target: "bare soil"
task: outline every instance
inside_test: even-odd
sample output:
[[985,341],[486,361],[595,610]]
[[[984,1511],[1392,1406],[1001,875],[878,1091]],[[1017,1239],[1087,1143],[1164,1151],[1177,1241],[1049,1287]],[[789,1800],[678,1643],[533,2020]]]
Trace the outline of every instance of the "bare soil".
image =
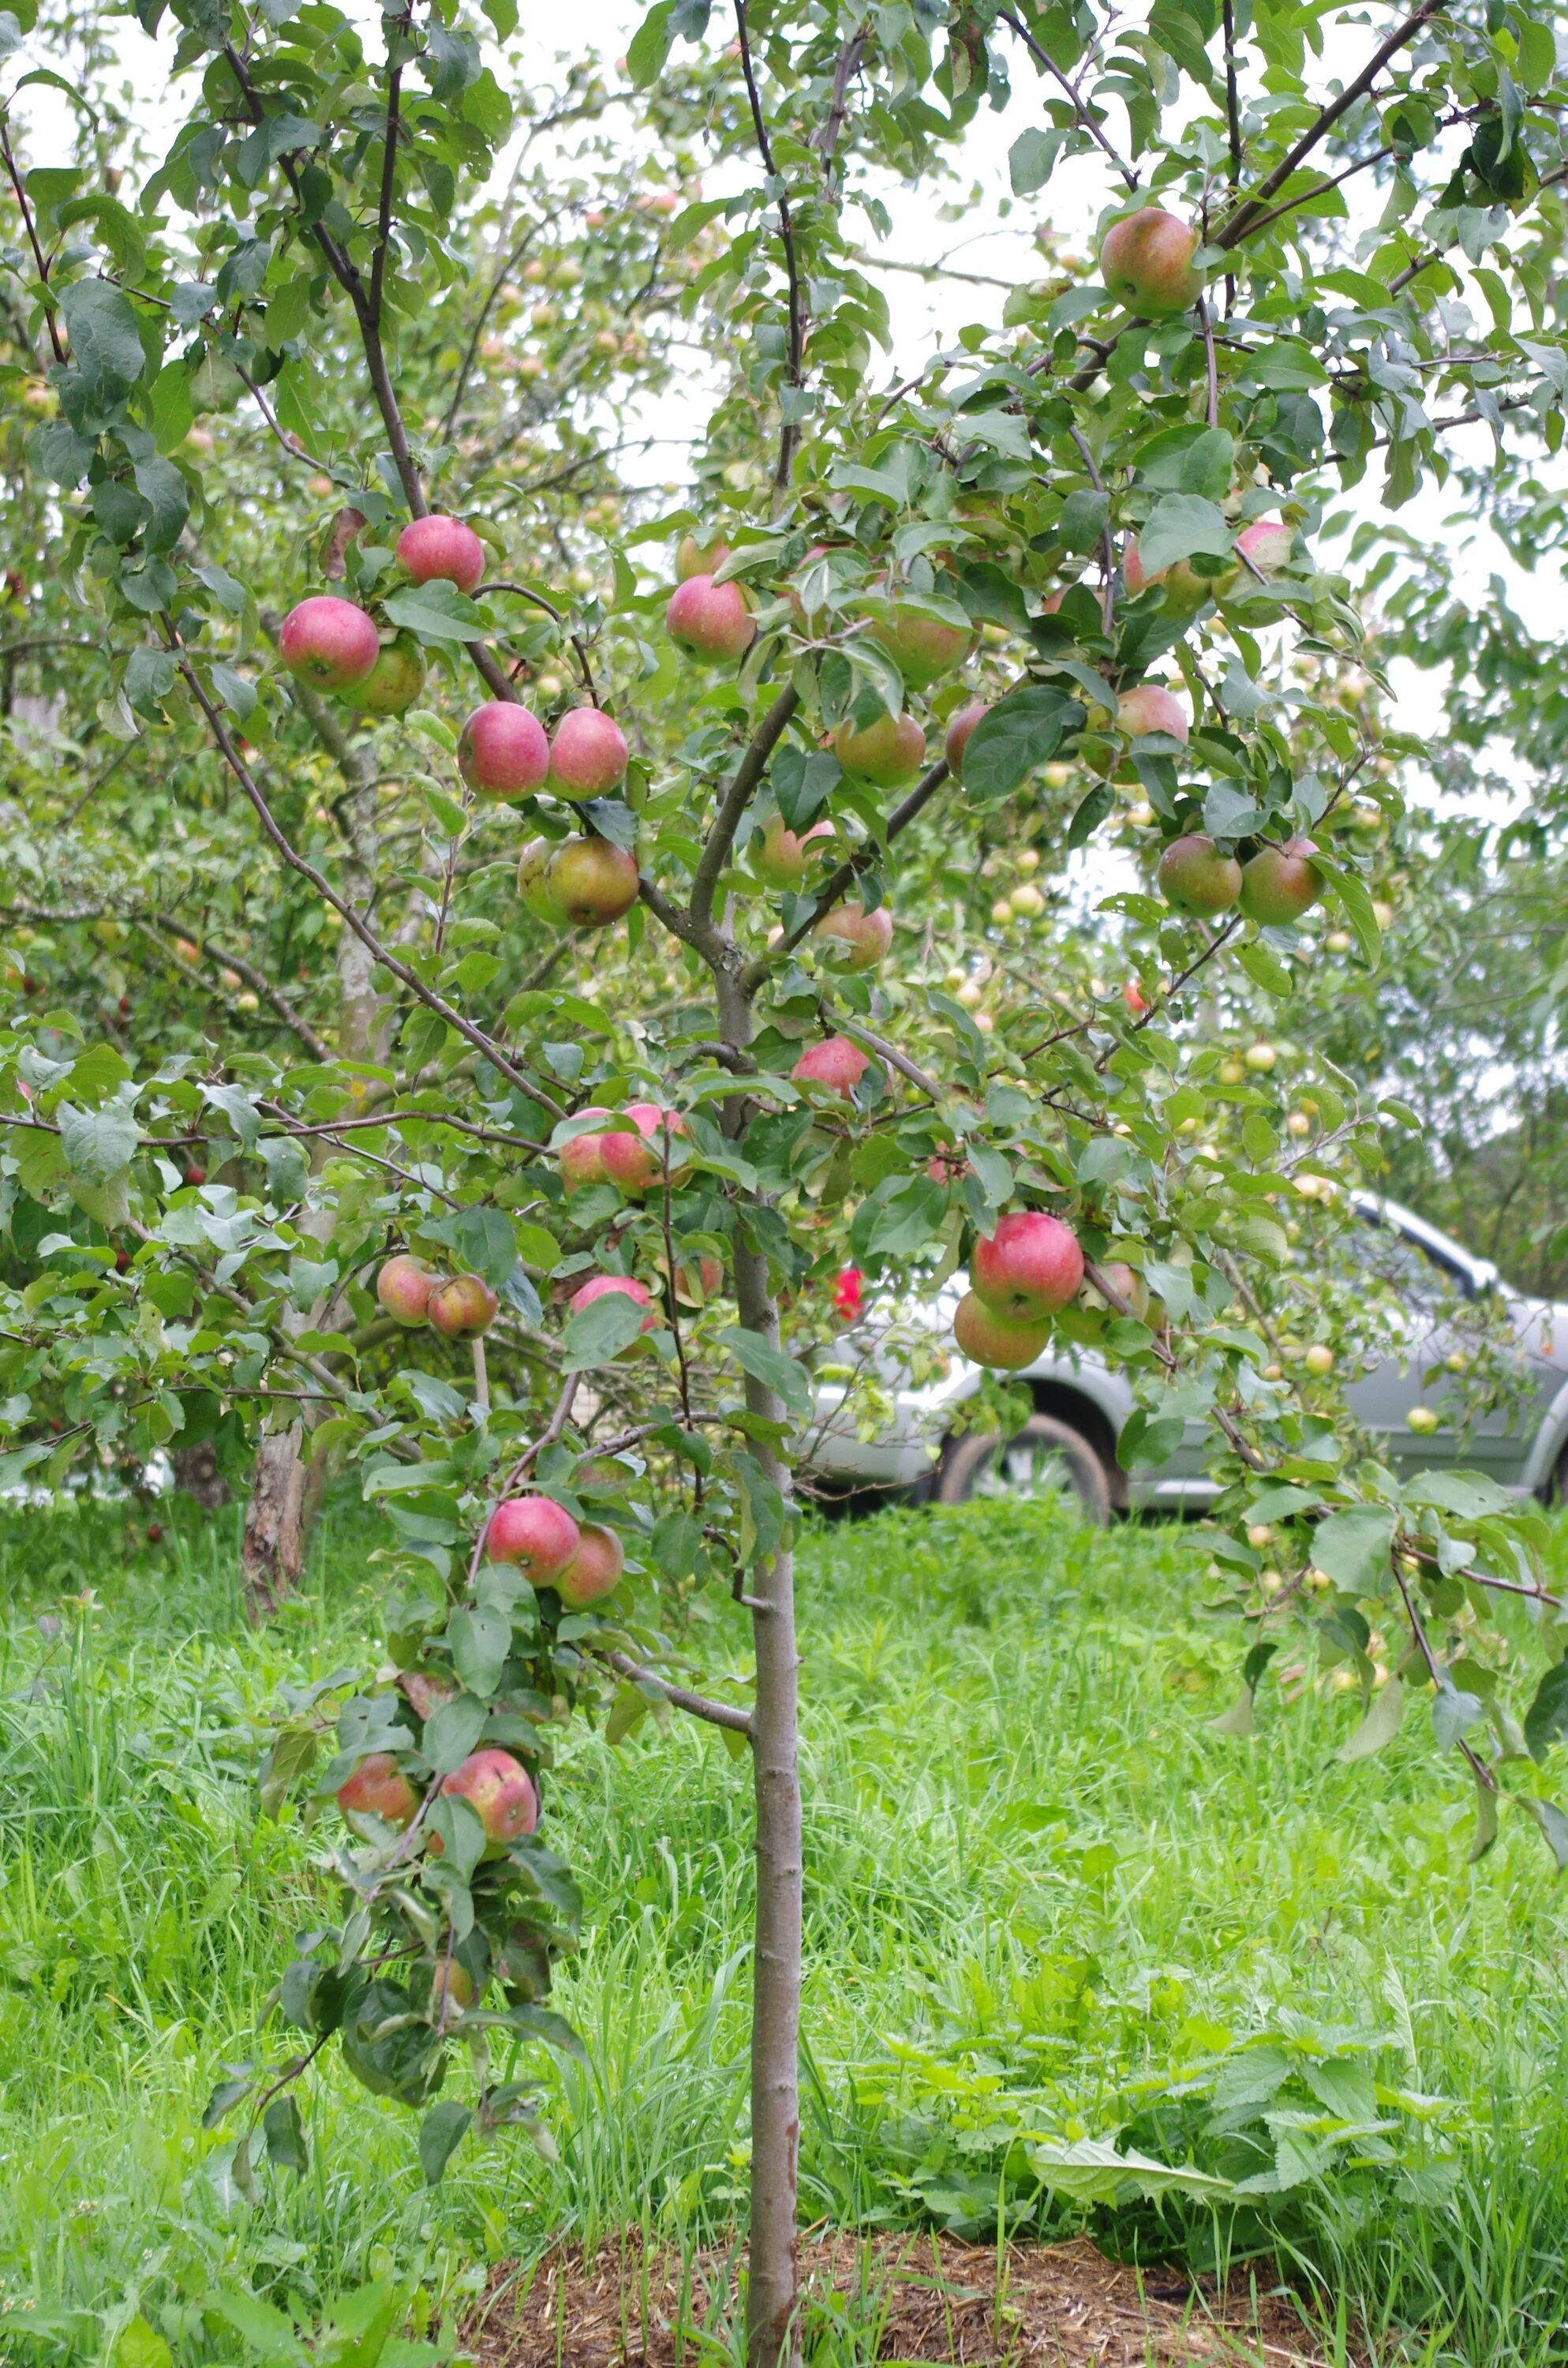
[[[824,2230],[801,2238],[805,2356],[815,2363],[948,2363],[948,2368],[1323,2368],[1310,2326],[1287,2294],[1256,2291],[1244,2277],[1224,2293],[1182,2271],[1113,2264],[1085,2238],[1062,2245],[1008,2244],[1004,2254],[929,2234],[872,2237]],[[557,2248],[529,2271],[501,2270],[463,2330],[464,2349],[485,2368],[706,2368],[731,2356],[722,2330],[736,2322],[739,2250],[709,2249],[691,2258],[642,2243],[634,2229],[585,2259],[579,2248]]]

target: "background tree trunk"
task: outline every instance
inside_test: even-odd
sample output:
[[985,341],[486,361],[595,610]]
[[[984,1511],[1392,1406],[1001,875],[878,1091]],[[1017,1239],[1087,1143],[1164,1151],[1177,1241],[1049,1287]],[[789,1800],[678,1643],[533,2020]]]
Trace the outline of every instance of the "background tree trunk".
[[170,1461],[176,1484],[203,1510],[216,1510],[231,1502],[232,1492],[229,1482],[219,1468],[215,1451],[210,1440],[171,1451]]
[[303,1424],[297,1418],[288,1429],[266,1432],[260,1440],[242,1543],[242,1565],[244,1577],[244,1608],[246,1619],[255,1626],[272,1615],[298,1580],[302,1568],[304,1546],[302,1514],[307,1468],[302,1454]]

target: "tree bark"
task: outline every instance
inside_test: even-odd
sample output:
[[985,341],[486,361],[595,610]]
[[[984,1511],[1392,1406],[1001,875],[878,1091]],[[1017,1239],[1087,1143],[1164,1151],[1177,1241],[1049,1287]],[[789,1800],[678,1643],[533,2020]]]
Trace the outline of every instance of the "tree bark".
[[[751,2164],[747,2298],[747,2368],[795,2368],[801,2358],[798,2317],[799,2048],[801,1991],[802,1839],[798,1748],[798,1656],[794,1613],[792,1554],[787,1546],[754,1564],[751,1574],[756,1680],[752,1734],[756,1875],[750,2076]],[[741,1326],[778,1348],[780,1325],[763,1253],[738,1240],[733,1259]],[[718,973],[721,1029],[726,1042],[743,1048],[753,1035],[752,1000],[741,985],[737,967]],[[751,1413],[781,1423],[787,1411],[774,1391],[747,1375],[744,1395]],[[774,1451],[756,1445],[755,1457],[790,1508],[790,1469]],[[744,1121],[744,1104],[736,1102],[726,1114],[737,1128]]]
[[176,1484],[203,1510],[213,1511],[230,1503],[232,1493],[229,1482],[218,1467],[216,1453],[210,1440],[195,1445],[172,1449],[169,1459]]
[[242,1543],[242,1565],[244,1576],[243,1601],[245,1618],[254,1627],[272,1616],[301,1577],[304,1554],[303,1509],[306,1467],[301,1452],[304,1427],[297,1418],[289,1428],[264,1433],[259,1446]]

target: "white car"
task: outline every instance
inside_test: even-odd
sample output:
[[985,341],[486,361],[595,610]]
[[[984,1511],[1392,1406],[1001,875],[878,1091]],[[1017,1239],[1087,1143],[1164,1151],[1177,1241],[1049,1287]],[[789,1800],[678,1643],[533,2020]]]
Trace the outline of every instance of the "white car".
[[[1389,1353],[1347,1388],[1348,1404],[1365,1426],[1385,1439],[1384,1453],[1395,1469],[1407,1472],[1458,1462],[1488,1474],[1510,1491],[1549,1498],[1568,1477],[1568,1307],[1527,1299],[1503,1283],[1492,1263],[1476,1258],[1408,1210],[1369,1195],[1355,1197],[1360,1226],[1348,1247],[1399,1293],[1408,1321],[1393,1311]],[[892,1423],[869,1442],[857,1436],[853,1385],[820,1386],[802,1461],[814,1481],[826,1491],[904,1493],[952,1505],[975,1496],[1071,1490],[1090,1520],[1104,1523],[1113,1511],[1201,1509],[1217,1492],[1204,1467],[1212,1435],[1203,1421],[1189,1421],[1177,1452],[1163,1466],[1121,1469],[1116,1444],[1135,1401],[1127,1378],[1089,1352],[1054,1346],[1016,1378],[1032,1395],[1035,1412],[1013,1438],[963,1429],[954,1417],[981,1386],[983,1372],[949,1348],[945,1373],[921,1386],[909,1385],[885,1347],[869,1352],[893,1404]],[[1411,1408],[1440,1401],[1454,1338],[1444,1320],[1455,1298],[1497,1300],[1517,1363],[1513,1413],[1483,1415],[1462,1437],[1449,1426],[1430,1436],[1408,1427]],[[955,1276],[931,1301],[899,1315],[947,1341],[964,1280]]]

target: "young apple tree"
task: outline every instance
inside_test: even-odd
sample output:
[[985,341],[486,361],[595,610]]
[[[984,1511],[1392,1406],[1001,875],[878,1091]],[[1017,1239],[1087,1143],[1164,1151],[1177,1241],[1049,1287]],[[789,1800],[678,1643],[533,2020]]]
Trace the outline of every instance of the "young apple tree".
[[[1122,1458],[1157,1463],[1198,1415],[1211,1421],[1221,1496],[1211,1546],[1250,1642],[1235,1727],[1291,1620],[1362,1698],[1352,1757],[1386,1744],[1416,1691],[1475,1782],[1482,1850],[1511,1799],[1568,1861],[1568,1826],[1537,1770],[1568,1725],[1561,1605],[1541,1584],[1538,1520],[1456,1473],[1401,1486],[1348,1423],[1335,1384],[1365,1336],[1367,1307],[1321,1271],[1352,1175],[1378,1168],[1377,1112],[1325,1064],[1288,1113],[1267,1019],[1330,931],[1375,967],[1378,774],[1354,578],[1313,556],[1330,492],[1378,462],[1391,505],[1441,470],[1446,413],[1525,438],[1555,433],[1562,345],[1540,318],[1540,254],[1558,224],[1555,52],[1522,8],[1331,17],[1322,66],[1290,10],[1160,0],[1137,26],[1096,8],[708,6],[658,0],[628,49],[624,151],[725,161],[735,196],[624,185],[612,207],[562,190],[590,234],[551,289],[638,241],[718,383],[687,502],[600,495],[601,571],[539,481],[507,473],[508,416],[464,429],[477,365],[517,385],[562,308],[503,296],[444,346],[517,139],[506,92],[513,0],[395,8],[369,42],[328,0],[139,0],[190,110],[161,166],[122,195],[2,151],[16,212],[6,269],[28,400],[27,467],[61,614],[108,670],[95,712],[142,763],[182,768],[182,842],[123,861],[138,927],[158,927],[157,864],[196,880],[243,847],[226,910],[290,916],[290,970],[231,967],[278,1025],[250,1035],[216,1002],[188,1049],[132,1058],[87,998],[39,1010],[22,945],[2,1072],[15,1275],[4,1309],[12,1474],[64,1486],[75,1457],[141,1458],[205,1425],[251,1444],[280,1536],[303,1472],[339,1458],[386,1517],[384,1656],[290,1703],[262,1786],[322,1816],[345,1918],[301,1942],[277,2004],[292,2033],[213,2100],[243,2120],[233,2176],[305,2159],[299,2079],[329,2044],[369,2088],[415,2107],[431,2179],[471,2126],[541,2125],[538,2082],[510,2077],[518,2043],[577,2044],[545,2001],[578,1897],[547,1839],[557,1753],[579,1713],[624,1736],[652,1710],[709,1722],[751,1768],[756,1812],[747,2343],[757,2368],[793,2352],[803,1826],[796,1748],[795,1469],[816,1415],[812,1373],[874,1292],[921,1297],[967,1266],[957,1348],[1006,1374],[1059,1338],[1124,1362],[1140,1390]],[[1041,231],[1051,272],[889,382],[886,304],[859,240],[896,230],[897,191],[936,178],[981,108],[1016,108],[1015,195],[1067,178],[1097,219],[1092,263]],[[1062,917],[1066,858],[1092,879],[1112,844],[1148,851],[1086,934]],[[699,1646],[737,1605],[750,1625],[750,1695],[702,1678]],[[192,438],[217,390],[249,404],[267,440]],[[24,926],[79,931],[104,918],[83,879]],[[1506,1622],[1532,1624],[1550,1667],[1530,1689]],[[457,2046],[473,2086],[439,2095]]]

